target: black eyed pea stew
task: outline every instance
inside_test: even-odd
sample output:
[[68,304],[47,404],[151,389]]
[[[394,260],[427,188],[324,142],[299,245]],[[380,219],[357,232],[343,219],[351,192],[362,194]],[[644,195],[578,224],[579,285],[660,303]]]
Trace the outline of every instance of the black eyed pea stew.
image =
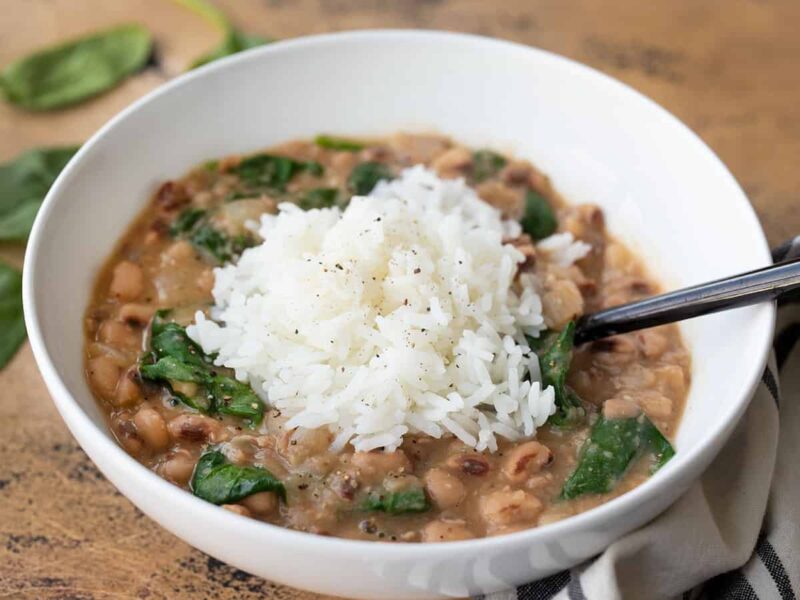
[[[381,140],[358,140],[325,136],[282,144],[264,153],[206,163],[180,179],[164,183],[119,244],[98,277],[85,320],[87,377],[119,443],[143,464],[176,485],[236,513],[302,531],[365,540],[435,542],[495,535],[550,523],[590,509],[639,485],[675,454],[672,445],[689,385],[690,361],[676,327],[669,326],[613,337],[576,348],[573,344],[574,319],[586,312],[638,299],[659,291],[635,256],[605,232],[603,212],[594,205],[566,206],[544,175],[528,162],[482,149],[472,150],[442,136],[398,134]],[[464,177],[484,200],[520,222],[525,233],[511,242],[527,257],[521,269],[534,272],[541,281],[543,313],[550,332],[531,343],[538,355],[544,384],[554,387],[557,410],[532,440],[499,443],[498,452],[477,452],[453,437],[408,436],[394,452],[329,452],[332,434],[325,429],[286,429],[286,416],[264,404],[251,388],[217,365],[185,334],[196,310],[206,310],[212,302],[213,268],[236,258],[246,248],[258,242],[245,223],[289,200],[304,209],[344,206],[353,194],[367,194],[379,180],[393,178],[402,168],[423,163],[443,177]],[[590,254],[568,268],[537,259],[535,241],[556,232],[569,232],[592,245]]]

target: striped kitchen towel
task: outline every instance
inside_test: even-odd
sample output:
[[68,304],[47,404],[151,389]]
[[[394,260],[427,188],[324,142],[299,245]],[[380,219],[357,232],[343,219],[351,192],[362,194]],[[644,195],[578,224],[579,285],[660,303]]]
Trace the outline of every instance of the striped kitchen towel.
[[[774,349],[750,407],[725,447],[704,475],[671,508],[642,528],[618,540],[597,557],[577,567],[511,590],[488,595],[484,600],[662,600],[794,600],[800,591],[800,458],[800,297],[784,300],[779,307]],[[772,252],[776,262],[800,255],[800,235]]]

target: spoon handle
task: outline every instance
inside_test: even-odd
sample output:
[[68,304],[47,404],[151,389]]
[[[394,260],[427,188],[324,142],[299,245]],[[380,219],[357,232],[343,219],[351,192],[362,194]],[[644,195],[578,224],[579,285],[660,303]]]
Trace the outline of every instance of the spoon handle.
[[618,334],[687,319],[723,310],[775,299],[784,293],[800,288],[800,257],[788,261],[772,265],[753,271],[690,287],[585,315],[579,319],[576,325],[575,343],[579,344]]

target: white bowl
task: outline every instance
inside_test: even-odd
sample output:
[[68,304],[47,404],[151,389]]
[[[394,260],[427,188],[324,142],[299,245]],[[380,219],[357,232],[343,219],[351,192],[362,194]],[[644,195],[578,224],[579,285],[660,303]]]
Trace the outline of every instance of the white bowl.
[[745,195],[725,167],[695,135],[656,104],[616,81],[564,58],[520,45],[466,35],[415,31],[366,31],[317,36],[283,42],[227,59],[174,80],[123,111],[88,141],[54,184],[39,214],[29,242],[23,279],[26,322],[35,357],[60,413],[82,447],[113,484],[145,513],[191,545],[242,569],[288,585],[334,595],[369,598],[459,596],[494,591],[551,574],[593,556],[618,537],[648,521],[671,504],[710,463],[743,412],[763,369],[773,328],[774,306],[767,304],[689,321],[681,326],[693,356],[693,379],[685,415],[677,437],[677,457],[642,486],[593,510],[561,522],[500,537],[442,544],[396,544],[350,541],[301,533],[239,517],[187,494],[140,465],[114,442],[84,379],[82,318],[98,268],[160,181],[178,176],[202,160],[255,150],[286,140],[326,132],[356,135],[381,134],[403,129],[436,130],[471,145],[489,145],[508,150],[539,165],[571,202],[596,202],[605,209],[610,229],[644,257],[655,275],[668,287],[684,286],[769,263],[766,241]]

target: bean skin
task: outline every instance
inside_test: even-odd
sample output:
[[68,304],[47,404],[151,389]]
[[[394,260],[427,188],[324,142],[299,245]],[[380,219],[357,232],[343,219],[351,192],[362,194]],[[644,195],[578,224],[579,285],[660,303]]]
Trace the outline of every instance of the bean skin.
[[88,375],[95,388],[104,398],[112,398],[116,389],[120,374],[120,368],[111,356],[101,355],[88,360]]
[[465,495],[465,489],[463,484],[458,478],[444,470],[437,468],[433,468],[427,472],[424,478],[425,483],[425,487],[429,495],[437,506],[443,509],[452,507],[458,505],[463,499]]
[[144,291],[144,276],[140,267],[136,264],[130,261],[122,261],[114,268],[110,288],[110,293],[121,301],[132,301],[137,299]]
[[170,436],[163,418],[156,410],[148,407],[144,407],[137,412],[133,420],[139,435],[150,449],[157,452],[165,450],[169,446],[170,440]]

